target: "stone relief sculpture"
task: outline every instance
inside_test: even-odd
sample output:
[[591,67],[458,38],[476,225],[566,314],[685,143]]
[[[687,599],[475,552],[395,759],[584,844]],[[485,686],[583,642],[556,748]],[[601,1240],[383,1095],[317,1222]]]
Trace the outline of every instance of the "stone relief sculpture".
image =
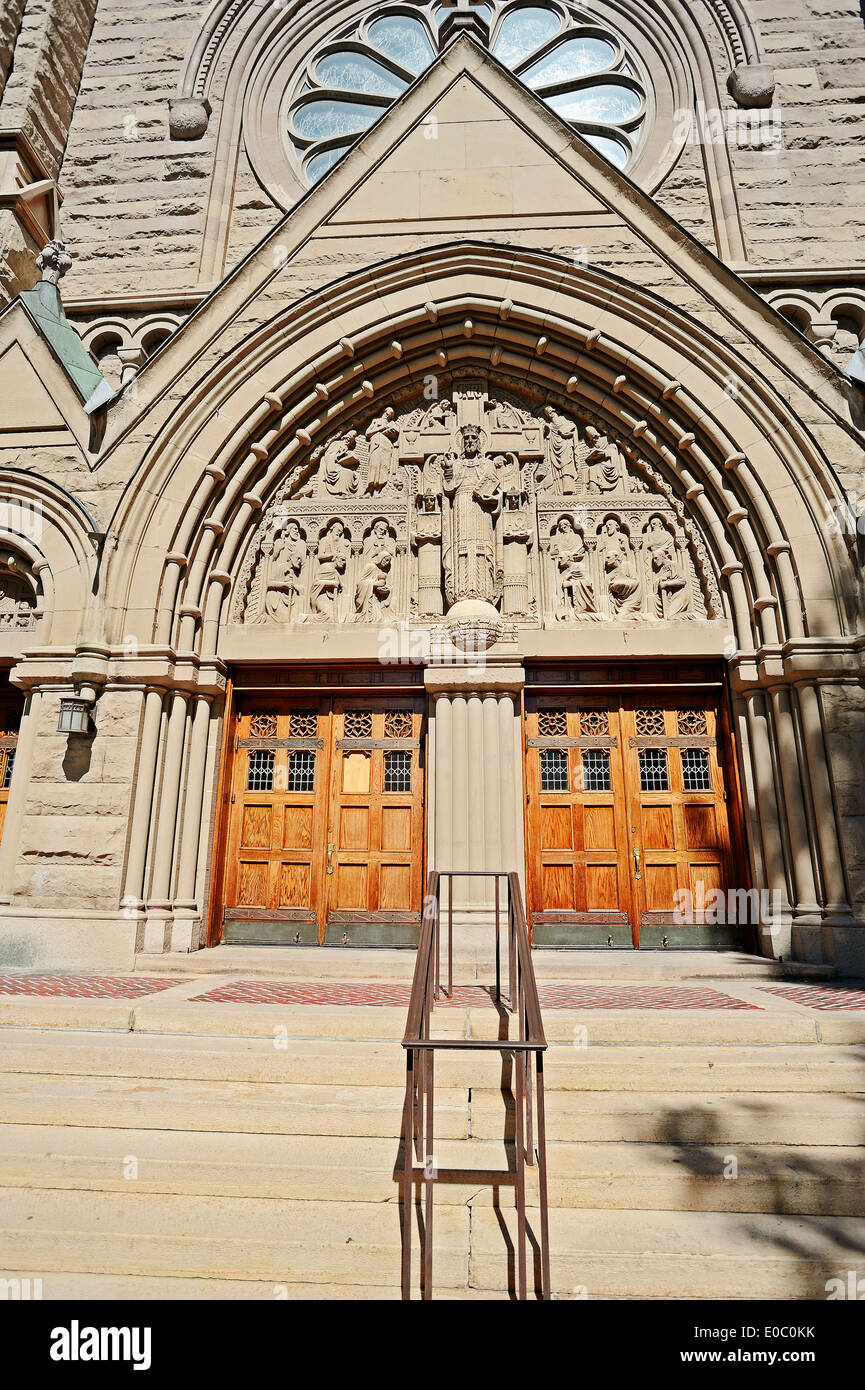
[[603,622],[622,624],[716,619],[722,615],[720,596],[702,538],[667,480],[638,455],[631,440],[622,444],[553,400],[533,408],[502,394],[492,395],[481,378],[455,379],[448,396],[429,403],[373,406],[367,417],[332,434],[293,467],[263,511],[234,593],[234,621],[282,626],[312,622],[447,624],[457,605],[481,606],[490,620],[538,626]]
[[315,567],[310,594],[310,606],[313,614],[321,618],[332,619],[337,618],[339,602],[343,592],[343,581],[350,552],[350,538],[342,522],[334,519],[320,540],[315,555]]
[[379,622],[386,616],[392,598],[391,575],[396,549],[387,521],[380,519],[373,524],[372,530],[364,545],[360,560],[360,570],[355,593],[355,610],[360,619],[366,622]]

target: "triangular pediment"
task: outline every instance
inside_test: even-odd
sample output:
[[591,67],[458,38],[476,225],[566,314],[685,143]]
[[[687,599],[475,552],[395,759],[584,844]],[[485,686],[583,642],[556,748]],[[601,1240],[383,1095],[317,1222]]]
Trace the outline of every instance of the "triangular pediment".
[[[469,239],[563,255],[562,273],[578,277],[584,264],[652,304],[649,318],[682,310],[720,341],[745,353],[752,360],[823,404],[845,429],[850,427],[844,383],[838,373],[762,298],[472,40],[461,36],[442,55],[216,289],[142,369],[138,402],[121,395],[110,404],[106,442],[110,448],[168,391],[187,390],[209,370],[220,375],[220,342],[224,333],[226,353],[247,333],[259,334],[264,316],[271,319],[338,284],[348,271],[368,264],[370,272],[405,253]],[[175,384],[188,372],[188,388]]]

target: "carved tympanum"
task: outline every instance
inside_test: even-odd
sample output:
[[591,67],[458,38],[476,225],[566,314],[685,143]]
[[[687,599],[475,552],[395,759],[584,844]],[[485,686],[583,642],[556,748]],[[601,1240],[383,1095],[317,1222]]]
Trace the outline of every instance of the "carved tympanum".
[[440,622],[458,605],[481,604],[494,620],[534,625],[668,622],[721,617],[720,599],[702,539],[666,480],[646,461],[556,403],[530,409],[514,400],[491,397],[483,380],[462,379],[448,397],[400,411],[393,404],[371,408],[368,417],[329,436],[294,467],[264,511],[238,586],[233,616],[240,622],[270,624],[353,622],[377,625],[408,620]]

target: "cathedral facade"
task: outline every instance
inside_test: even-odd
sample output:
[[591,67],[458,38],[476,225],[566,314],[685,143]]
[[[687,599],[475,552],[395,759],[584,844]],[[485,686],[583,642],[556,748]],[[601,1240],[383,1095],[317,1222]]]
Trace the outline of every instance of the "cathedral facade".
[[865,24],[853,0],[827,13],[814,1],[721,0],[352,3],[195,0],[147,11],[118,0],[17,0],[0,26],[0,959],[18,967],[130,967],[137,953],[192,952],[221,944],[413,946],[429,869],[458,870],[458,909],[483,921],[490,894],[471,870],[518,870],[536,948],[743,950],[865,973],[865,721],[860,495],[865,481],[865,266],[862,243]]

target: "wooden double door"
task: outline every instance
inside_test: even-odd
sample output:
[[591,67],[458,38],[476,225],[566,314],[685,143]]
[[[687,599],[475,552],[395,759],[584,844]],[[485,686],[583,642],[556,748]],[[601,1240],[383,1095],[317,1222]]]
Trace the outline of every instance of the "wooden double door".
[[413,945],[418,940],[422,900],[424,769],[423,765],[423,700],[395,695],[387,699],[335,697],[271,699],[260,694],[238,696],[234,723],[223,915],[223,940],[235,942]]
[[535,945],[730,946],[739,944],[741,932],[726,909],[735,880],[720,703],[712,695],[692,692],[680,696],[614,693],[582,696],[532,694],[526,701],[526,756],[529,904]]

